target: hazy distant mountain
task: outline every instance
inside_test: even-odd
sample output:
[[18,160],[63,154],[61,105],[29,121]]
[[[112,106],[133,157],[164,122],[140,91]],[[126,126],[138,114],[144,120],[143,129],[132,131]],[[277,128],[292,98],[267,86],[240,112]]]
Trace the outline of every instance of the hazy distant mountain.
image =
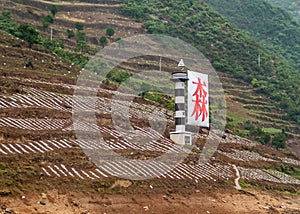
[[[284,57],[292,63],[300,72],[300,24],[286,10],[276,7],[269,3],[263,0],[242,0],[244,1],[236,0],[204,0],[207,3],[235,24],[240,28],[248,32],[251,36],[270,50],[276,52]],[[300,3],[296,3],[300,6]]]
[[288,11],[300,22],[300,1],[298,0],[265,0],[268,2],[272,3],[274,6],[281,7],[287,10]]

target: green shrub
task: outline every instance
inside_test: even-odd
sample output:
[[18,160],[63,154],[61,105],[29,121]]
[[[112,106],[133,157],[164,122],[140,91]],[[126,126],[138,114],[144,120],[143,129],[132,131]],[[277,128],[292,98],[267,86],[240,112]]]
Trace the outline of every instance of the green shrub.
[[38,30],[37,31],[34,27],[24,24],[20,24],[17,29],[17,31],[16,33],[19,38],[23,39],[28,42],[30,48],[31,48],[33,44],[37,44],[41,42],[41,36]]
[[[146,91],[142,93],[141,92],[140,96],[145,99],[146,99],[159,103],[163,105],[168,109],[174,111],[175,107],[175,99],[170,97],[170,96],[164,94],[160,92],[152,91]],[[149,87],[151,87],[150,85]]]
[[252,186],[253,185],[249,184],[245,181],[241,179],[240,178],[239,183],[242,188],[251,188]]
[[7,170],[6,169],[2,170],[4,169],[0,169],[0,174],[7,174]]
[[120,84],[125,81],[131,76],[132,76],[132,72],[125,71],[123,70],[117,70],[115,69],[111,71],[106,75],[106,80],[109,82]]
[[74,23],[76,24],[74,25],[77,30],[80,31],[84,29],[84,25],[82,23],[76,22],[78,23]]
[[48,26],[54,22],[54,20],[52,16],[50,15],[48,15],[44,17],[42,21],[42,26],[44,29],[48,28]]
[[275,135],[272,139],[272,145],[276,147],[277,148],[285,148],[286,146],[286,137],[284,133],[279,133]]
[[115,30],[112,28],[110,27],[106,29],[106,35],[110,37],[111,37],[115,34]]
[[67,32],[68,38],[72,38],[75,37],[75,34],[73,30],[69,29],[67,29]]
[[53,5],[50,6],[50,11],[53,17],[55,17],[55,16],[58,11],[58,10],[57,6]]
[[107,37],[105,36],[101,36],[99,40],[100,43],[103,48],[108,42]]

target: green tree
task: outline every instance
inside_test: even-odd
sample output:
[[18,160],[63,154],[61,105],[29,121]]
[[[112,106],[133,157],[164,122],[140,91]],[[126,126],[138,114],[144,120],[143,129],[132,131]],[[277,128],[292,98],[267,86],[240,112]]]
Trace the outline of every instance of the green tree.
[[24,24],[20,24],[18,28],[18,34],[17,36],[22,39],[23,39],[28,42],[29,46],[30,49],[34,43],[35,45],[41,41],[41,37],[39,31],[37,31],[34,27]]
[[53,41],[51,41],[50,37],[46,37],[48,38],[43,39],[42,44],[45,48],[47,51],[53,51],[55,48],[55,46]]
[[104,47],[108,42],[107,37],[105,36],[101,36],[99,41],[100,41],[101,46]]
[[111,37],[115,34],[115,30],[112,28],[110,27],[106,29],[106,35],[110,37]]
[[76,24],[75,22],[75,28],[79,31],[80,31],[84,29],[84,25],[81,23],[77,22]]
[[73,38],[75,35],[74,31],[70,29],[67,29],[67,32],[68,38]]
[[264,145],[266,145],[270,142],[271,138],[270,134],[266,133],[264,133],[263,137],[262,135],[261,143]]
[[44,29],[48,28],[49,24],[52,24],[54,21],[53,17],[50,15],[48,15],[44,17],[42,21],[42,26]]
[[88,52],[89,48],[89,47],[86,41],[86,34],[82,32],[77,32],[77,38],[76,45],[76,49],[80,51],[81,52]]
[[53,5],[51,5],[50,10],[51,13],[54,18],[55,16],[58,11],[58,10],[57,6]]
[[7,10],[3,10],[2,12],[2,16],[5,20],[10,21],[11,17],[11,11]]
[[81,52],[88,52],[89,48],[89,47],[86,41],[84,40],[77,40],[76,45],[76,49],[80,51]]
[[286,146],[286,137],[284,133],[279,133],[275,135],[272,140],[272,145],[276,147],[277,148],[285,148]]
[[77,40],[82,40],[83,41],[84,40],[85,42],[86,38],[86,34],[83,32],[77,32]]

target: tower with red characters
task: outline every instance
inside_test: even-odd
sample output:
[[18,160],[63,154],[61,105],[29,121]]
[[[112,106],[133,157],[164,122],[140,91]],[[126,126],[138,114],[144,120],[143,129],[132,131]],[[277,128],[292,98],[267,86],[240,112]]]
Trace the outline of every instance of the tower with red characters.
[[180,69],[180,71],[173,72],[172,75],[172,80],[175,84],[175,123],[176,129],[174,132],[170,132],[170,139],[174,141],[177,144],[184,145],[186,144],[191,145],[192,143],[191,132],[187,132],[185,127],[186,123],[186,111],[185,109],[186,105],[185,101],[186,97],[185,94],[186,82],[189,80],[187,72],[185,69],[185,65],[182,59],[181,59],[178,65]]

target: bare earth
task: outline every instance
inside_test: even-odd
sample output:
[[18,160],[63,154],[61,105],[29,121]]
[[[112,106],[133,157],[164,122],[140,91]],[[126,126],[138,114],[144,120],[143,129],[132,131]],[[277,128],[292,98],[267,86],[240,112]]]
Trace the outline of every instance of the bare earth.
[[159,194],[141,194],[115,195],[93,194],[76,193],[72,192],[67,194],[60,194],[55,189],[44,194],[46,205],[39,204],[43,196],[35,194],[30,194],[16,198],[11,198],[7,197],[1,198],[0,202],[2,209],[11,208],[17,213],[23,214],[48,213],[70,214],[73,213],[77,214],[89,213],[91,214],[108,213],[185,213],[238,213],[300,213],[300,196],[294,195],[288,193],[280,194],[275,193],[259,192],[255,190],[251,190],[247,192],[234,191],[230,193],[215,192],[207,194],[199,190],[190,195],[181,195],[173,194],[169,195]]

